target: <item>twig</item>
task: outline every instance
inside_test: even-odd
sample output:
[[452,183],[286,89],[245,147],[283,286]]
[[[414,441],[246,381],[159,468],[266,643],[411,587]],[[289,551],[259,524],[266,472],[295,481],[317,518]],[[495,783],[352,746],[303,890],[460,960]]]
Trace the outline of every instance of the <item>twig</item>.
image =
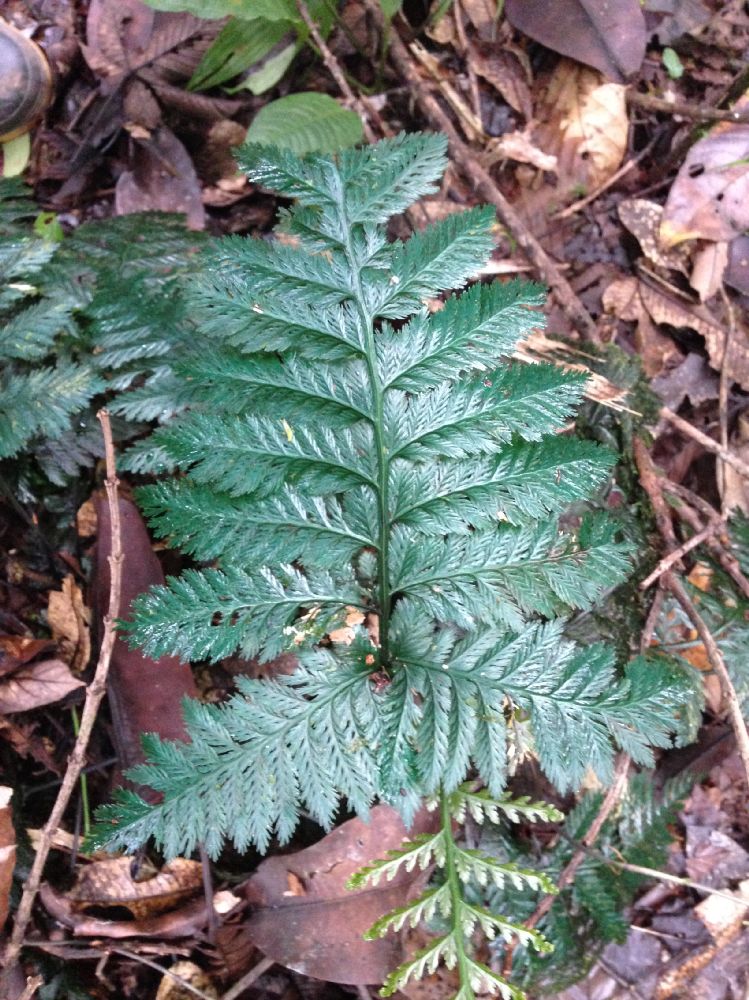
[[639,584],[640,589],[646,590],[665,573],[669,571],[681,560],[684,555],[704,542],[724,525],[718,524],[710,523],[697,533],[661,559],[658,564],[648,577]]
[[749,735],[736,691],[727,668],[721,651],[707,625],[689,596],[681,581],[672,574],[668,574],[666,578],[669,589],[692,623],[702,642],[713,670],[719,678],[744,768],[747,783],[749,787]]
[[440,66],[437,60],[418,42],[414,41],[409,44],[408,49],[414,57],[426,70],[434,80],[445,98],[457,115],[460,121],[464,132],[469,141],[485,139],[481,118],[475,114],[448,80],[444,78],[440,71]]
[[465,59],[465,65],[468,77],[473,111],[483,133],[480,93],[477,76],[472,62],[470,49],[465,29],[463,5],[462,0],[454,0],[453,9],[456,31]]
[[659,415],[683,433],[698,442],[709,451],[716,455],[742,475],[749,480],[749,465],[729,450],[724,448],[716,441],[698,429],[665,406],[659,410]]
[[[478,164],[471,150],[460,137],[450,119],[426,86],[414,66],[411,55],[397,32],[393,30],[391,34],[389,55],[397,71],[402,75],[425,116],[433,126],[447,134],[453,158],[479,195],[494,206],[502,223],[510,232],[524,254],[533,265],[542,281],[552,290],[565,314],[584,336],[591,341],[600,341],[596,324],[554,262],[547,254],[499,189],[487,171]],[[383,23],[381,10],[376,0],[364,0],[365,5],[380,27]]]
[[[11,937],[4,956],[5,973],[2,978],[3,985],[8,983],[12,969],[16,965],[31,917],[33,905],[40,886],[43,870],[54,838],[84,766],[88,745],[100,705],[106,691],[106,682],[115,639],[115,623],[120,611],[122,564],[123,556],[113,440],[108,411],[102,408],[97,415],[102,427],[105,449],[106,474],[105,487],[111,515],[112,553],[110,557],[111,577],[108,613],[104,619],[103,639],[93,679],[87,690],[81,718],[79,731],[64,777],[48,820],[41,834],[38,848],[19,904]],[[0,990],[0,995],[8,995],[7,991]]]
[[[711,666],[720,681],[746,776],[747,785],[749,786],[749,735],[736,692],[721,652],[712,634],[683,585],[671,569],[662,574],[661,580],[685,612],[701,639]],[[634,455],[642,485],[652,504],[658,526],[668,552],[673,552],[678,546],[668,508],[663,493],[663,488],[650,455],[642,441],[636,437],[634,441]]]
[[648,877],[658,881],[681,886],[699,892],[724,898],[743,908],[749,908],[749,899],[743,899],[726,892],[686,878],[677,876],[670,873],[659,870],[637,865],[600,855],[606,863],[623,870]]
[[648,150],[647,146],[640,154],[624,163],[618,170],[605,181],[587,195],[574,202],[565,208],[553,213],[549,218],[553,221],[563,220],[572,216],[594,201],[602,194],[617,183],[623,177],[634,168]]
[[[594,819],[571,858],[560,874],[557,884],[560,890],[572,882],[578,869],[587,855],[588,851],[597,839],[606,821],[619,803],[627,784],[627,776],[632,759],[625,753],[619,753],[612,782]],[[525,927],[532,928],[548,913],[556,898],[553,893],[544,896],[530,917],[525,923]],[[511,972],[515,941],[511,941],[505,948],[503,968],[503,976],[509,976]]]
[[[736,321],[733,306],[726,292],[725,286],[721,286],[721,292],[728,319],[728,325],[725,331],[721,361],[719,389],[719,409],[720,443],[722,448],[727,452],[729,443],[728,434],[728,399],[730,382],[728,362],[731,342],[736,328]],[[721,500],[721,513],[725,518],[728,514],[725,467],[721,461],[715,464]]]
[[719,109],[707,106],[694,106],[685,102],[668,100],[651,95],[641,94],[630,89],[626,96],[629,103],[649,111],[663,112],[696,121],[724,121],[749,123],[749,110],[738,111],[729,109]]
[[221,1000],[235,1000],[258,979],[276,963],[271,958],[264,958],[251,969],[227,991],[222,995]]
[[369,143],[376,142],[376,137],[368,121],[368,110],[364,106],[361,100],[354,92],[348,82],[337,60],[326,43],[309,11],[305,0],[295,0],[300,15],[307,26],[326,67],[335,81],[341,92],[349,103],[357,112],[361,118],[365,137]]

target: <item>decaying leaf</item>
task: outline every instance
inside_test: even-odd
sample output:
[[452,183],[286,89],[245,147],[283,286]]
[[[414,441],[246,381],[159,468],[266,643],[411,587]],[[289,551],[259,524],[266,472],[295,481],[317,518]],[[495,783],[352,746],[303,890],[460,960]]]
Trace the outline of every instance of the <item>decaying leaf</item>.
[[63,657],[75,672],[80,672],[87,666],[91,653],[91,643],[90,632],[91,614],[84,602],[82,593],[71,574],[63,580],[61,591],[54,591],[50,593],[47,613],[49,626],[53,637]]
[[618,215],[623,225],[636,237],[645,256],[656,265],[686,273],[687,254],[684,248],[679,247],[668,250],[660,245],[659,234],[663,211],[663,206],[649,200],[640,198],[632,198],[622,201],[618,206]]
[[661,241],[667,246],[674,246],[684,241],[700,238],[717,241],[730,240],[749,229],[749,124],[722,122],[690,149],[672,185],[665,205],[660,231]]
[[724,277],[725,283],[745,295],[749,295],[749,236],[741,235],[731,241],[729,245],[729,256],[728,265]]
[[544,152],[536,146],[525,132],[516,131],[511,133],[507,133],[489,143],[486,152],[486,162],[490,164],[506,159],[529,164],[542,171],[557,172],[557,157]]
[[42,653],[54,648],[54,644],[51,640],[33,638],[28,636],[6,635],[0,635],[0,676],[14,671],[20,666],[30,662]]
[[218,993],[214,984],[206,972],[193,962],[185,959],[172,964],[169,971],[171,974],[165,974],[159,985],[156,995],[155,1000],[194,1000],[195,993],[183,986],[180,980],[199,990],[203,997],[218,1000]]
[[0,679],[0,715],[27,711],[59,701],[75,690],[84,686],[82,681],[74,676],[67,664],[61,659],[54,658],[23,665],[12,673],[6,675]]
[[13,822],[11,801],[13,790],[6,786],[0,786],[0,930],[4,925],[9,914],[10,895],[16,856],[16,840]]
[[518,56],[504,48],[499,49],[496,45],[472,46],[469,57],[473,68],[478,75],[482,77],[495,88],[506,102],[529,121],[532,116],[532,101],[530,81]]
[[248,937],[266,956],[305,975],[324,980],[356,985],[379,983],[402,958],[402,943],[395,935],[373,941],[364,941],[362,934],[389,909],[402,904],[423,888],[426,873],[402,871],[392,880],[375,888],[352,892],[345,887],[350,876],[367,862],[398,846],[406,837],[434,829],[435,815],[422,812],[407,833],[397,812],[384,804],[372,810],[369,824],[357,818],[347,821],[316,844],[297,853],[271,857],[262,862],[244,887],[251,911],[247,925]]
[[599,72],[562,59],[551,77],[539,116],[541,123],[533,133],[534,143],[546,153],[558,157],[559,193],[564,197],[579,196],[581,187],[588,191],[604,183],[619,167],[626,151],[629,124],[626,109],[624,86],[604,80]]
[[178,858],[166,864],[159,872],[144,880],[135,881],[132,874],[133,859],[129,857],[118,857],[95,861],[81,868],[75,884],[68,894],[74,910],[83,911],[92,908],[121,907],[130,911],[136,920],[143,920],[175,909],[202,890],[202,867],[199,862]]
[[639,0],[619,0],[603,3],[598,0],[506,0],[505,11],[507,18],[515,28],[554,51],[592,67],[614,81],[621,82],[639,69],[645,54],[647,35],[644,15]]

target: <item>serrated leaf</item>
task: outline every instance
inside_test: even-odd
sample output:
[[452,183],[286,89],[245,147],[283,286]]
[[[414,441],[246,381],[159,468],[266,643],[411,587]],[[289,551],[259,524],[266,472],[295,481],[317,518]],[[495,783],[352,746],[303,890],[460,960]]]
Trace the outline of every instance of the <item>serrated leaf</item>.
[[293,94],[265,104],[254,118],[247,133],[247,141],[255,143],[285,147],[297,154],[313,152],[334,152],[356,144],[363,139],[362,121],[355,112],[341,107],[331,96],[310,92]]

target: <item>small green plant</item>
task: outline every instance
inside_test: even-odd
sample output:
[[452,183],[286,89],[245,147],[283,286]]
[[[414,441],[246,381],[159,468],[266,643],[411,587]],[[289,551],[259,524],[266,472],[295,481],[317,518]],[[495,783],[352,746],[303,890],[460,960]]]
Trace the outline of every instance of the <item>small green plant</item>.
[[[282,242],[226,237],[208,251],[192,306],[201,328],[200,355],[177,368],[190,387],[192,407],[154,435],[153,443],[182,474],[141,490],[140,499],[157,534],[210,567],[191,569],[139,599],[126,632],[150,654],[216,660],[237,652],[266,660],[293,648],[300,664],[291,677],[239,681],[239,693],[222,706],[185,704],[189,744],[145,738],[148,761],[130,776],[162,794],[156,806],[125,789],[101,813],[95,844],[133,849],[152,835],[169,855],[192,852],[200,842],[215,857],[227,837],[241,850],[290,839],[303,809],[329,828],[343,803],[363,817],[375,801],[390,802],[409,821],[425,800],[439,800],[440,831],[360,876],[373,879],[402,863],[435,863],[444,873],[444,885],[377,927],[439,913],[449,928],[426,954],[395,974],[387,989],[442,962],[459,967],[461,1000],[479,987],[513,997],[518,992],[472,956],[471,933],[476,925],[487,935],[515,933],[544,949],[544,940],[467,901],[466,881],[508,880],[549,889],[546,875],[517,869],[460,847],[452,825],[466,813],[551,815],[544,807],[506,799],[508,744],[520,724],[532,731],[538,763],[559,790],[575,789],[589,768],[607,782],[616,746],[644,765],[652,762],[651,746],[668,746],[682,692],[679,675],[641,657],[618,668],[614,652],[601,644],[579,649],[565,637],[565,618],[573,608],[587,608],[626,576],[629,550],[605,516],[559,521],[567,505],[591,496],[608,475],[613,455],[595,444],[557,435],[579,401],[586,379],[553,367],[509,362],[515,343],[540,322],[541,291],[528,283],[478,283],[457,295],[491,254],[494,211],[483,207],[450,217],[401,243],[388,243],[385,223],[434,188],[446,165],[443,136],[403,135],[364,149],[301,159],[286,150],[248,145],[239,158],[250,178],[295,202],[281,213]],[[369,618],[345,645],[327,638],[354,608]],[[475,794],[463,786],[469,777],[485,790]]]

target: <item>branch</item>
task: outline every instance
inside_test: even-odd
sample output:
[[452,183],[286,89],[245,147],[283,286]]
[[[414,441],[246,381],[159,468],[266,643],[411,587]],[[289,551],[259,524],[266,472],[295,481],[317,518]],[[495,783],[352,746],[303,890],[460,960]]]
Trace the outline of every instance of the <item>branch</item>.
[[110,559],[111,577],[108,613],[104,619],[104,634],[93,679],[87,690],[77,738],[60,789],[48,820],[42,832],[33,864],[25,885],[16,916],[12,934],[4,956],[4,972],[1,985],[7,987],[11,973],[17,962],[31,918],[33,905],[40,886],[44,867],[53,841],[85,763],[88,745],[100,705],[106,692],[106,685],[110,662],[115,641],[115,621],[119,615],[123,558],[114,450],[109,415],[105,408],[97,414],[102,427],[105,447],[106,476],[105,487],[111,514],[112,547]]
[[646,110],[665,113],[697,121],[725,121],[745,123],[749,122],[749,111],[745,110],[718,109],[710,106],[696,106],[680,101],[672,101],[652,95],[639,93],[635,91],[629,90],[626,96],[628,102]]
[[[590,341],[601,341],[596,324],[554,262],[548,255],[501,192],[489,173],[478,164],[470,148],[464,143],[450,119],[426,86],[416,69],[409,50],[391,25],[389,40],[389,55],[397,71],[401,74],[425,116],[433,126],[447,135],[452,157],[479,195],[495,207],[500,220],[509,231],[544,283],[551,288],[565,314],[579,331]],[[381,29],[383,24],[382,12],[376,0],[364,0],[365,6]]]
[[745,478],[749,479],[749,465],[743,461],[731,451],[723,447],[719,443],[666,407],[662,407],[659,412],[660,416],[665,419],[687,436],[692,438],[712,453],[720,457],[726,464],[730,465]]

